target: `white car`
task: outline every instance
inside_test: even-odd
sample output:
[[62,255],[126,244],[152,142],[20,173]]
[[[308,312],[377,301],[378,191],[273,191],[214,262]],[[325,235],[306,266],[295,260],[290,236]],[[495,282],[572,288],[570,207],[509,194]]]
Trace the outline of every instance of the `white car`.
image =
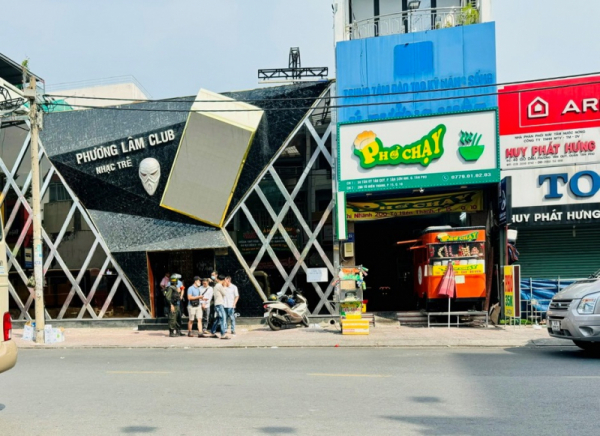
[[590,351],[600,351],[600,278],[591,278],[575,282],[554,296],[549,306],[547,314],[547,322],[548,332],[552,337],[572,340],[580,348]]

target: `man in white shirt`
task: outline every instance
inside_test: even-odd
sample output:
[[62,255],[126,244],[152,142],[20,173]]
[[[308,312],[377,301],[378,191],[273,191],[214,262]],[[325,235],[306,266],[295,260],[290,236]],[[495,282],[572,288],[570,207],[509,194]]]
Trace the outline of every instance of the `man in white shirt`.
[[200,294],[202,297],[202,331],[203,335],[209,335],[208,326],[211,309],[211,304],[213,296],[213,288],[209,284],[209,279],[203,277],[202,281],[202,285],[200,288]]
[[239,292],[237,286],[231,283],[231,277],[227,275],[225,282],[225,287],[226,295],[224,298],[224,306],[227,320],[225,325],[229,324],[231,329],[231,334],[235,336],[235,310],[237,303],[239,299]]

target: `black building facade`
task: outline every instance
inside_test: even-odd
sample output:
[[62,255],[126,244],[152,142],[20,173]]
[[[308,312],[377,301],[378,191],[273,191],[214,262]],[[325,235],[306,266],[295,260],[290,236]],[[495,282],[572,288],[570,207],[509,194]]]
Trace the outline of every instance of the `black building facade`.
[[[313,82],[223,94],[230,108],[233,104],[250,105],[262,114],[252,129],[216,110],[196,109],[197,96],[103,108],[46,114],[42,136],[42,195],[44,199],[44,252],[48,317],[84,319],[161,316],[163,304],[158,285],[166,272],[182,274],[186,286],[190,286],[193,275],[208,276],[213,269],[232,276],[240,291],[239,313],[243,316],[262,315],[262,302],[267,295],[284,289],[304,287],[313,313],[332,313],[331,298],[333,283],[331,213],[333,206],[331,183],[332,169],[332,139],[335,134],[328,108],[332,82]],[[15,256],[11,277],[13,318],[29,319],[34,311],[24,281],[29,273],[25,260]],[[306,284],[306,269],[313,266],[329,268],[331,283]],[[220,223],[205,218],[217,204],[225,204]],[[28,216],[13,224],[21,236],[28,233]],[[196,113],[206,115],[200,124],[192,125]],[[25,133],[21,146],[27,148],[28,137]],[[17,196],[25,197],[21,186]],[[239,162],[231,159],[238,152]]]

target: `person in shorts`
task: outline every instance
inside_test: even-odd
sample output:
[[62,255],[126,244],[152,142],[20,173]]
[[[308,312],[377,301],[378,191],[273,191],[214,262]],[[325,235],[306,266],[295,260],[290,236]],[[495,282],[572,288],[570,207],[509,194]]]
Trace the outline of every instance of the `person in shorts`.
[[197,320],[198,337],[201,337],[202,313],[202,299],[200,283],[201,281],[199,276],[195,276],[193,285],[189,287],[187,292],[189,321],[188,322],[188,337],[192,337],[192,328],[194,320]]

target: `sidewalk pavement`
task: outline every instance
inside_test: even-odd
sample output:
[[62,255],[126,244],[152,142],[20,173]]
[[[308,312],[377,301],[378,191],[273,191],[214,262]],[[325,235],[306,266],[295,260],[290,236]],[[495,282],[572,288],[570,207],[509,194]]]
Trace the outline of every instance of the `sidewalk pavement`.
[[573,346],[571,341],[550,338],[545,328],[537,329],[530,326],[486,327],[465,327],[455,328],[439,327],[433,328],[397,326],[398,325],[371,327],[369,335],[361,336],[342,335],[337,327],[312,324],[309,328],[293,328],[274,332],[263,326],[238,326],[237,334],[230,340],[210,338],[186,337],[170,338],[166,331],[139,331],[129,328],[71,328],[65,330],[65,341],[57,344],[38,345],[34,342],[22,340],[22,330],[14,330],[13,335],[20,349],[41,348],[243,348],[278,347],[482,347]]

